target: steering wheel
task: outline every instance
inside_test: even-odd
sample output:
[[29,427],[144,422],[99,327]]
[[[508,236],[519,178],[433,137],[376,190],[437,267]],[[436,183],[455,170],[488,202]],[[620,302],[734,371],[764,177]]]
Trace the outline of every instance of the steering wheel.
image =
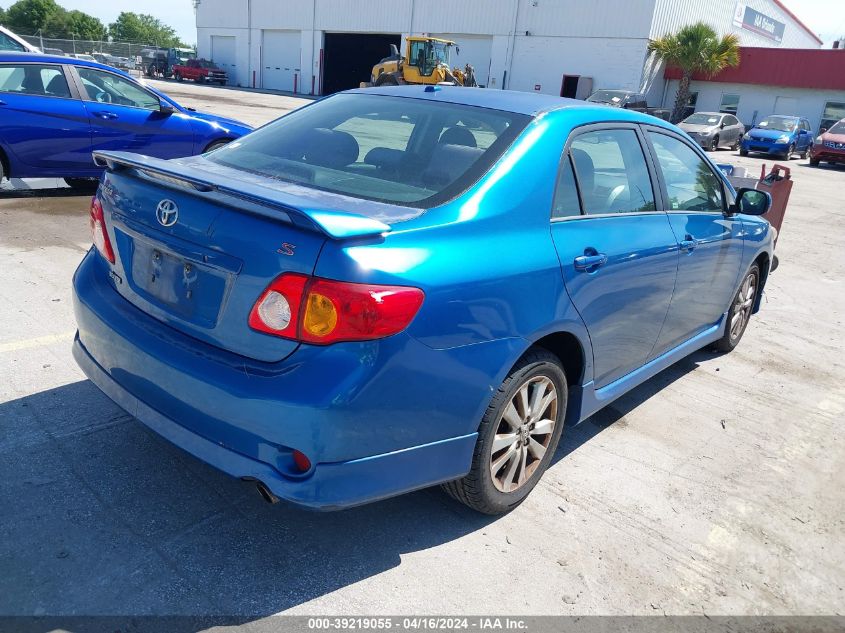
[[105,91],[101,91],[96,94],[95,99],[97,102],[104,103],[112,103],[112,99],[111,94]]
[[605,207],[607,212],[612,212],[613,209],[616,202],[622,199],[623,194],[628,193],[628,185],[620,184],[613,189],[608,196]]

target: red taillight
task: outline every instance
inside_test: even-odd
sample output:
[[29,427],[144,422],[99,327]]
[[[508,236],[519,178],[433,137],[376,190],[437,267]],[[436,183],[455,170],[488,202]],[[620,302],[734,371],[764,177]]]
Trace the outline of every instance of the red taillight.
[[102,256],[107,259],[110,263],[115,263],[115,257],[105,225],[104,216],[102,205],[97,196],[92,197],[90,212],[90,226],[93,243]]
[[425,294],[419,288],[351,283],[315,278],[293,273],[285,273],[272,282],[257,301],[249,316],[249,325],[256,330],[282,337],[318,344],[327,344],[343,341],[358,341],[382,338],[398,333],[407,327],[420,308]]
[[294,450],[292,454],[294,462],[297,468],[303,473],[307,472],[311,467],[311,463],[309,458],[302,452],[298,450]]

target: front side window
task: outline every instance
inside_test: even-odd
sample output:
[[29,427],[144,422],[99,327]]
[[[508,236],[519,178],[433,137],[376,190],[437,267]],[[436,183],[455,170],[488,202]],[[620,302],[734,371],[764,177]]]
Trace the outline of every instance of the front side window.
[[723,94],[722,97],[719,112],[736,115],[740,98],[739,94]]
[[649,136],[656,154],[658,165],[663,174],[668,196],[668,210],[673,211],[722,212],[724,208],[722,183],[706,162],[698,153],[685,143],[675,138],[664,134],[649,132]]
[[645,158],[636,131],[629,129],[611,129],[589,132],[579,135],[571,142],[570,153],[574,165],[585,214],[635,213],[655,210],[654,196]]
[[16,93],[29,95],[70,98],[70,93],[67,82],[60,66],[34,64],[6,65],[0,65],[0,92]]
[[339,194],[410,206],[425,207],[442,203],[468,188],[492,165],[530,121],[529,116],[484,108],[414,99],[366,94],[338,94],[295,111],[209,155],[207,159],[238,169]]
[[160,101],[157,96],[143,89],[132,81],[109,72],[83,67],[76,67],[89,100],[98,102],[139,108],[156,111],[160,109]]

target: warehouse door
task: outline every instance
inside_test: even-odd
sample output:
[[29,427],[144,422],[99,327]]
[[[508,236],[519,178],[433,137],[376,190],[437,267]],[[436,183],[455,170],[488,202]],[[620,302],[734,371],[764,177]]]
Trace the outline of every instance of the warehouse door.
[[798,107],[798,98],[778,96],[776,97],[774,114],[799,116]]
[[212,59],[219,67],[227,72],[230,85],[239,85],[239,79],[236,64],[236,49],[235,36],[225,36],[211,35],[211,45]]
[[344,90],[359,87],[360,82],[370,80],[372,69],[380,60],[390,55],[390,43],[400,47],[401,39],[399,34],[378,34],[324,33],[324,67],[321,93],[325,95]]
[[263,30],[262,59],[261,63],[262,71],[262,87],[266,89],[272,89],[292,92],[301,90],[301,79],[302,75],[300,63],[301,31]]
[[456,47],[452,49],[451,65],[462,70],[466,64],[472,65],[474,69],[477,83],[481,86],[487,86],[489,79],[492,44],[492,37],[458,34],[438,34],[433,36],[457,42]]

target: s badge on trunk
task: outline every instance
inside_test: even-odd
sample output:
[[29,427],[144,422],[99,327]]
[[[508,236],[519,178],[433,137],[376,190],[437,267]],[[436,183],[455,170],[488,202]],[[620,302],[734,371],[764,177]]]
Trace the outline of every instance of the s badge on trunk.
[[169,227],[175,224],[178,219],[178,207],[175,202],[169,199],[163,199],[158,204],[156,210],[156,218],[161,225],[165,227]]

